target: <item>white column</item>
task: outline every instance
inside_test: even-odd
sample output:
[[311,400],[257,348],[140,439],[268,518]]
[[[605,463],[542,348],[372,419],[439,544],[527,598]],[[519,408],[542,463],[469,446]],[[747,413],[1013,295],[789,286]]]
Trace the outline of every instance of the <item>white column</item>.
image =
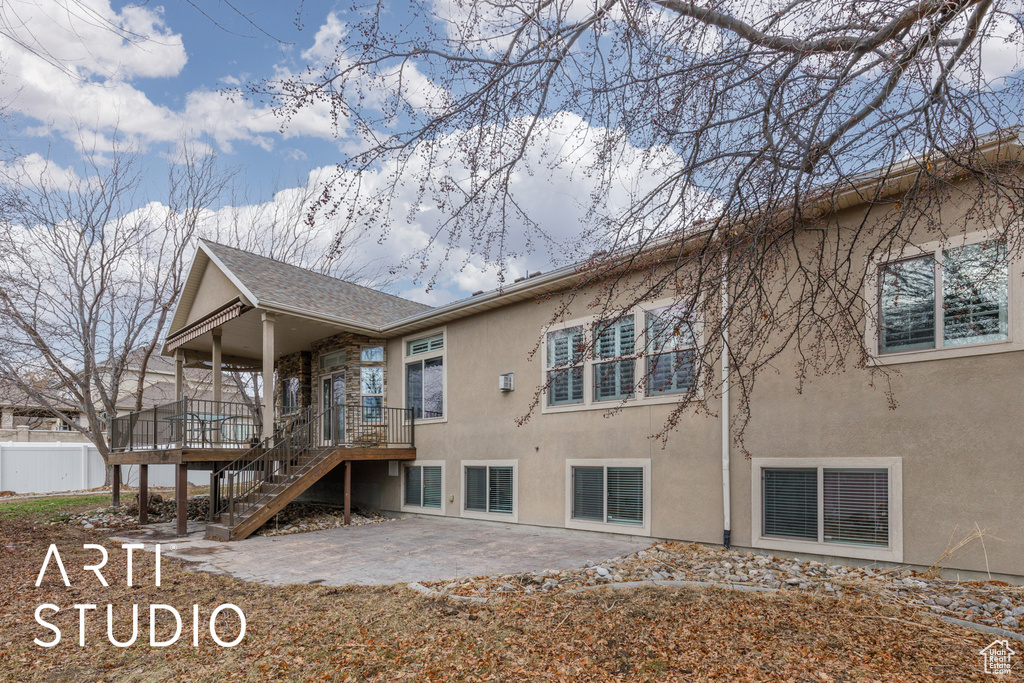
[[275,390],[274,376],[275,336],[275,330],[274,326],[275,318],[274,313],[264,312],[262,316],[263,366],[263,438],[270,437],[273,433]]
[[184,376],[183,372],[184,368],[184,355],[182,349],[176,349],[175,354],[175,400],[181,400],[184,395]]
[[213,400],[219,403],[222,399],[222,336],[220,328],[213,330],[212,345],[212,384]]

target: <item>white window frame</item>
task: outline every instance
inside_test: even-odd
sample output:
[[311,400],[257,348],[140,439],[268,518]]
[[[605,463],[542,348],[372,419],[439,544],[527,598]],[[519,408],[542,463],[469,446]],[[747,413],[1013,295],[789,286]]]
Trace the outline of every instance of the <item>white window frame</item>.
[[[565,528],[604,532],[636,536],[651,536],[651,460],[647,458],[628,458],[624,459],[569,459],[565,461]],[[576,519],[572,517],[573,487],[572,467],[641,467],[643,471],[643,526],[638,526]]]
[[[752,547],[764,549],[903,563],[902,459],[898,457],[870,457],[814,458],[790,457],[786,458],[751,458],[751,477],[751,531]],[[820,488],[823,469],[884,469],[888,470],[889,528],[889,547],[824,542],[763,536],[763,502],[762,469],[813,468],[818,470],[818,521],[820,526],[823,513],[824,496]]]
[[[446,326],[403,337],[401,341],[402,345],[401,384],[402,409],[406,408],[408,404],[407,397],[407,383],[406,368],[408,363],[412,361],[422,361],[437,358],[442,358],[442,397],[443,413],[442,417],[426,418],[418,418],[414,421],[418,425],[446,423],[450,412],[449,397],[448,364],[447,354],[449,346],[449,339]],[[443,335],[443,344],[441,350],[429,351],[413,355],[408,354],[409,342],[438,335]]]
[[[680,392],[648,396],[646,380],[649,366],[649,356],[646,323],[646,312],[681,303],[678,299],[665,298],[649,302],[643,302],[618,315],[604,316],[588,316],[561,321],[542,328],[541,388],[542,387],[541,414],[582,411],[580,410],[609,410],[621,407],[678,403],[685,394]],[[636,384],[632,397],[623,399],[595,400],[594,387],[594,366],[610,360],[595,358],[593,331],[599,321],[617,319],[629,315],[634,315],[634,355],[620,358],[634,358],[634,380]],[[548,374],[551,369],[548,364],[547,333],[582,325],[584,332],[584,343],[588,350],[583,359],[583,402],[551,406],[548,401]],[[695,351],[700,349],[704,342],[704,327],[700,320],[695,320],[692,325]],[[695,381],[693,397],[699,399],[702,395],[701,383]]]
[[[400,467],[400,510],[404,512],[442,516],[446,516],[446,507],[448,503],[446,488],[446,462],[442,460],[418,460],[403,462]],[[435,466],[441,466],[441,508],[406,505],[406,480],[405,469],[412,466],[428,467]]]
[[[519,473],[518,460],[461,460],[460,465],[460,493],[459,498],[460,516],[464,518],[518,523]],[[494,513],[465,509],[466,473],[466,467],[484,467],[512,467],[513,495],[513,508],[511,514],[503,513]]]
[[[1018,259],[1009,258],[1007,292],[1007,340],[943,347],[940,339],[936,339],[937,348],[880,353],[879,324],[880,313],[879,270],[887,264],[922,256],[937,256],[938,264],[935,283],[937,314],[941,306],[941,251],[999,239],[1000,232],[996,230],[983,230],[942,241],[933,241],[915,245],[909,245],[901,250],[874,255],[867,260],[864,293],[866,305],[864,343],[869,352],[869,363],[879,366],[1024,350],[1024,330],[1018,328],[1024,323],[1024,316],[1014,315],[1015,301],[1024,301],[1024,264]],[[941,317],[937,316],[936,323],[937,331],[941,332]]]

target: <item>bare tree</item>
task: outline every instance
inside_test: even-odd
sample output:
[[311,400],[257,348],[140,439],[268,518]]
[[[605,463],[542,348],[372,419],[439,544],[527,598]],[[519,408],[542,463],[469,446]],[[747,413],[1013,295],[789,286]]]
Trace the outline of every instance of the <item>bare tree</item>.
[[[321,202],[350,225],[385,233],[406,216],[399,203],[445,209],[434,236],[444,251],[460,245],[505,268],[519,245],[547,244],[543,217],[530,215],[514,179],[568,165],[590,184],[587,219],[563,260],[584,259],[577,288],[565,296],[559,313],[582,295],[608,319],[636,302],[670,295],[688,303],[672,325],[678,328],[699,319],[709,340],[695,361],[698,380],[657,436],[668,436],[684,409],[712,410],[723,386],[713,370],[727,352],[742,407],[733,422],[733,438],[741,443],[754,379],[785,352],[794,354],[796,387],[815,374],[866,366],[864,255],[901,249],[916,230],[940,239],[987,215],[1010,250],[1020,252],[1024,190],[1016,167],[982,150],[978,139],[1010,141],[1020,120],[1022,83],[1013,46],[1022,44],[1020,7],[1006,0],[783,1],[690,3],[673,0],[418,1],[398,9],[384,1],[353,7],[335,57],[287,80],[250,84],[251,95],[271,100],[285,120],[308,107],[329,105],[336,119],[362,135],[362,145],[342,162]],[[853,193],[870,207],[860,224],[835,230],[834,212],[842,193]],[[864,173],[875,168],[901,179],[895,199],[882,183],[864,185]],[[626,159],[647,173],[632,183],[619,172]],[[963,218],[938,220],[938,208],[955,201]],[[624,185],[629,199],[616,205],[607,199]],[[967,193],[957,183],[965,177],[975,183]]]
[[[87,154],[80,173],[54,175],[45,170],[35,177],[8,177],[7,184],[16,194],[9,214],[0,225],[0,248],[6,256],[0,264],[0,378],[71,427],[89,436],[105,457],[108,451],[103,417],[117,415],[121,391],[130,391],[128,376],[136,381],[135,408],[140,408],[146,366],[161,337],[166,319],[181,291],[185,258],[191,253],[191,241],[204,209],[215,199],[229,177],[218,170],[214,157],[185,155],[169,169],[166,205],[141,202],[144,180],[139,158],[130,151],[116,150],[109,155]],[[86,417],[80,425],[66,409],[72,405]]]

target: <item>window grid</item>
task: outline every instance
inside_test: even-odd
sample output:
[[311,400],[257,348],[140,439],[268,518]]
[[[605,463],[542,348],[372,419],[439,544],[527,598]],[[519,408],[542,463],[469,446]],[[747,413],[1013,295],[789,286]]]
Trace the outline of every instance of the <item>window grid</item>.
[[[679,302],[656,307],[642,305],[617,318],[590,322],[581,321],[547,332],[545,336],[544,377],[546,384],[545,408],[594,407],[603,402],[672,398],[673,394],[688,393],[695,390],[697,325]],[[592,343],[589,353],[584,353],[588,340]],[[641,394],[637,389],[640,384],[646,388]]]
[[512,466],[465,466],[465,499],[464,503],[466,511],[483,512],[497,514],[513,514],[514,479]]
[[405,383],[405,407],[411,411],[413,417],[417,419],[428,419],[445,418],[445,352],[444,331],[436,334],[406,342]]
[[644,467],[598,466],[572,466],[572,500],[571,517],[576,520],[635,526],[644,526]]
[[827,544],[860,545],[884,548],[890,547],[889,470],[882,468],[779,467],[761,469],[762,495],[762,537],[802,540]]
[[878,271],[878,352],[882,354],[938,349],[1008,340],[1008,265],[1005,244],[992,240],[948,249],[937,249],[920,256],[896,260],[880,265]]
[[441,509],[442,505],[442,469],[441,465],[431,466],[425,465],[423,466],[406,466],[405,471],[405,483],[404,502],[406,506]]

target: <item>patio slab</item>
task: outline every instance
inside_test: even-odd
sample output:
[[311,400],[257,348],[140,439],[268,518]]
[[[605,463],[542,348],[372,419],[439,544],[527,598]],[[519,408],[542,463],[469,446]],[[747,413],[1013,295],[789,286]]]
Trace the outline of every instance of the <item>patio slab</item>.
[[204,525],[190,521],[188,537],[174,537],[173,523],[149,525],[146,529],[116,536],[116,540],[145,543],[148,551],[154,543],[162,543],[162,554],[196,563],[198,569],[272,585],[315,582],[324,585],[384,585],[402,582],[451,580],[460,577],[554,569],[565,570],[636,552],[649,546],[651,539],[451,518],[423,516],[403,518],[381,523],[270,537],[255,536],[239,542],[227,543],[203,539]]

